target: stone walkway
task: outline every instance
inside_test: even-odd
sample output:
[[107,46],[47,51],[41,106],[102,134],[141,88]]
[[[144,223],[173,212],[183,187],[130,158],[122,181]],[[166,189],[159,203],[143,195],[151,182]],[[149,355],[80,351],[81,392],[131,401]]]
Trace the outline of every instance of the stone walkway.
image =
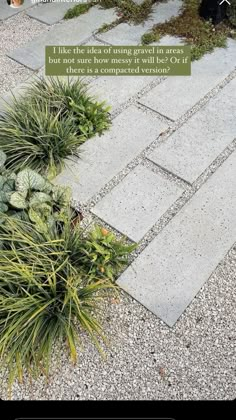
[[[236,236],[236,42],[229,39],[227,49],[218,49],[192,64],[192,76],[163,78],[153,77],[100,77],[89,81],[90,91],[112,104],[112,128],[102,136],[88,140],[81,149],[81,160],[70,162],[56,181],[72,187],[74,200],[81,206],[89,220],[101,221],[118,233],[125,234],[131,240],[139,243],[131,264],[118,279],[118,284],[130,295],[156,315],[156,323],[164,321],[175,334],[181,324],[196,303],[196,298],[212,274],[235,243]],[[97,7],[91,9],[88,13],[70,21],[60,21],[68,5],[62,3],[55,14],[54,4],[40,5],[29,8],[27,0],[24,7],[29,19],[36,19],[46,25],[42,33],[18,48],[7,51],[8,61],[27,67],[31,75],[43,72],[45,44],[74,44],[101,45],[105,43],[117,45],[136,45],[140,43],[140,38],[155,21],[163,21],[179,11],[181,0],[170,0],[154,7],[153,15],[145,25],[134,26],[122,23],[105,34],[96,34],[97,29],[103,24],[112,22],[116,17],[114,9],[102,10]],[[0,19],[10,18],[9,11],[4,8],[0,10]],[[159,338],[166,334],[169,329],[165,326]],[[168,37],[166,41],[171,45],[177,41]],[[228,393],[222,390],[223,398],[227,398]]]

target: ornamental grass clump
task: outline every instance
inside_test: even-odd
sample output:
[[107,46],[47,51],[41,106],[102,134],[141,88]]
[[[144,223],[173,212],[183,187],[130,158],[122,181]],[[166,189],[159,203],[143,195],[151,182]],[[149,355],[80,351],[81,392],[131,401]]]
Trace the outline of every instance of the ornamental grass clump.
[[105,339],[101,325],[97,318],[99,307],[99,302],[106,297],[105,290],[111,290],[115,288],[113,281],[118,268],[127,263],[128,253],[135,248],[125,244],[124,240],[116,240],[114,236],[102,228],[98,227],[92,232],[88,234],[82,230],[80,225],[72,226],[69,219],[65,217],[60,230],[55,224],[45,233],[38,232],[31,223],[2,214],[4,221],[0,226],[0,240],[2,244],[0,255],[0,356],[2,364],[8,368],[8,379],[10,388],[16,377],[22,382],[25,372],[36,377],[40,374],[48,375],[54,346],[57,343],[65,344],[73,362],[77,361],[77,352],[76,348],[81,342],[81,331],[87,332],[96,346],[101,350],[101,344]]
[[50,79],[39,79],[31,83],[25,92],[24,96],[14,97],[11,104],[7,106],[4,112],[0,117],[0,147],[7,155],[6,168],[16,171],[28,167],[52,178],[64,168],[64,160],[72,156],[79,157],[78,147],[95,134],[100,134],[110,126],[109,114],[109,108],[103,103],[98,102],[88,95],[85,85],[79,80],[74,81],[49,78]]
[[95,135],[96,133],[101,134],[110,127],[110,122],[109,115],[110,107],[105,105],[105,101],[101,102],[98,102],[88,94],[88,90],[85,84],[77,78],[73,80],[69,78],[65,81],[58,78],[50,78],[46,79],[38,79],[30,87],[28,92],[31,98],[41,98],[50,104],[50,109],[53,114],[57,115],[59,111],[62,119],[69,117],[73,119],[76,130],[76,135],[81,137],[83,141]]

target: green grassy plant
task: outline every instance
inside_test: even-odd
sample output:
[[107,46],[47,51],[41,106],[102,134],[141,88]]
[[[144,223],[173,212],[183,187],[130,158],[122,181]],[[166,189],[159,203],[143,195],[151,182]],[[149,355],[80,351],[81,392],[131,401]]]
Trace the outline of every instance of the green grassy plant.
[[40,97],[48,103],[50,104],[50,109],[54,116],[60,112],[61,119],[69,118],[73,120],[76,131],[76,135],[82,137],[82,141],[83,141],[93,136],[97,133],[102,134],[110,125],[109,115],[110,107],[106,106],[105,102],[99,102],[89,95],[86,85],[79,79],[69,79],[65,80],[57,78],[50,78],[46,79],[38,79],[28,90],[30,97],[35,98]]
[[59,341],[66,344],[72,361],[76,363],[77,357],[76,345],[81,343],[81,330],[86,331],[97,347],[101,350],[101,343],[105,338],[101,326],[95,314],[99,301],[104,298],[104,291],[115,287],[111,280],[114,280],[117,269],[127,262],[128,253],[135,247],[126,245],[123,240],[119,241],[111,234],[102,228],[98,227],[90,233],[83,232],[79,225],[72,227],[70,221],[65,219],[60,233],[58,229],[52,229],[46,234],[36,231],[31,223],[20,220],[10,218],[6,215],[1,216],[5,218],[5,223],[0,226],[0,240],[3,245],[0,255],[0,356],[3,364],[8,367],[10,387],[16,377],[22,382],[25,371],[37,377],[40,373],[48,375],[54,344]]
[[79,156],[78,147],[86,140],[96,133],[100,134],[109,127],[109,108],[93,99],[87,92],[86,86],[79,80],[51,78],[47,79],[39,79],[30,84],[23,95],[17,98],[13,98],[12,104],[8,106],[0,118],[0,147],[7,155],[6,167],[17,172],[24,167],[28,167],[52,178],[63,168],[65,159],[71,156]]

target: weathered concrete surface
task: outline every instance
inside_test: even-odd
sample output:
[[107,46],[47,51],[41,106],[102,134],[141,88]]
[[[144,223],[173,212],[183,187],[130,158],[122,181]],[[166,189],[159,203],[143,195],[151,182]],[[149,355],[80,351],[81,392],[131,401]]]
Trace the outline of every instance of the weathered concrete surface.
[[72,20],[66,21],[52,27],[52,29],[38,37],[23,47],[15,50],[8,54],[9,57],[26,66],[33,70],[36,70],[43,66],[45,62],[45,46],[50,45],[78,45],[86,41],[99,26],[104,23],[109,23],[113,21],[116,15],[113,9],[104,10],[97,7],[92,7],[87,14]]
[[151,115],[143,112],[137,108],[132,106],[125,110],[113,120],[112,128],[100,137],[96,137],[89,140],[81,147],[81,158],[76,162],[68,162],[68,166],[57,179],[58,183],[72,186],[73,198],[78,201],[85,202],[98,192],[109,181],[116,175],[133,159],[152,142],[157,138],[159,134],[168,128],[163,122]]
[[157,80],[157,76],[146,76],[142,77],[138,76],[100,76],[90,84],[89,91],[98,98],[106,101],[112,106],[112,111],[114,111],[138,93],[142,91],[145,87],[156,80]]
[[215,268],[235,242],[236,232],[236,152],[234,152],[193,197],[145,249],[119,279],[117,283],[136,299],[157,315],[170,326],[174,325],[177,320],[207,280]]
[[201,174],[236,137],[236,125],[235,121],[236,111],[236,79],[235,79],[225,86],[216,97],[211,99],[207,104],[163,143],[149,156],[150,160],[165,168],[191,183],[195,181]]
[[192,75],[187,77],[169,77],[146,95],[141,98],[140,103],[141,103],[175,121],[190,109],[213,88],[225,79],[230,72],[233,71],[236,66],[236,41],[232,40],[228,40],[228,49],[220,48],[216,49],[213,53],[205,55],[201,60],[192,63]]
[[158,220],[173,203],[182,193],[183,189],[179,187],[173,182],[154,172],[142,166],[138,166],[130,173],[108,194],[92,209],[92,212],[119,231],[127,236],[134,241],[138,242]]
[[150,16],[144,23],[137,25],[132,25],[128,23],[122,23],[107,32],[98,34],[99,38],[108,43],[116,45],[136,45],[141,43],[141,39],[142,35],[152,29],[155,24],[162,23],[174,16],[178,15],[182,2],[179,0],[171,0],[167,3],[160,3],[153,6],[152,12]]
[[27,10],[27,15],[46,24],[51,25],[56,23],[63,19],[65,14],[69,9],[74,7],[75,5],[74,3],[70,2],[55,3],[54,2],[52,3],[48,3],[40,4],[33,8],[31,8],[28,12]]

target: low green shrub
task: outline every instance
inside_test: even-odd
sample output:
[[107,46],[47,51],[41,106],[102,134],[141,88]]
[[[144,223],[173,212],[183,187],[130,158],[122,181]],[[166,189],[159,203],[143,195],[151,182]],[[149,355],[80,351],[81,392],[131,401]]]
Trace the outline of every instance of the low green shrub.
[[25,372],[35,375],[44,374],[48,375],[54,344],[59,341],[67,344],[72,361],[76,361],[77,356],[76,345],[81,343],[80,332],[85,329],[99,349],[101,349],[101,340],[105,339],[101,326],[94,311],[98,306],[98,302],[106,296],[102,291],[116,287],[110,280],[114,280],[118,268],[127,263],[128,254],[135,248],[126,244],[123,240],[117,240],[103,228],[98,227],[88,234],[82,230],[80,226],[72,227],[70,221],[65,218],[61,231],[55,228],[50,230],[47,235],[36,230],[32,224],[19,219],[15,219],[3,214],[4,223],[0,225],[0,240],[3,245],[0,255],[0,355],[3,364],[7,366],[9,373],[9,386],[17,378],[22,381]]
[[200,17],[199,10],[200,0],[184,0],[180,14],[163,23],[155,25],[151,31],[143,35],[142,40],[142,44],[148,44],[157,41],[162,37],[166,35],[177,36],[184,40],[186,43],[191,45],[191,52],[192,60],[199,60],[206,52],[212,52],[217,47],[225,47],[226,45],[227,37],[234,37],[236,34],[232,29],[228,22],[224,22],[218,25],[213,25],[212,21],[207,21]]
[[61,119],[69,118],[73,120],[76,132],[76,136],[81,136],[81,142],[97,134],[101,134],[110,127],[110,123],[109,114],[110,106],[106,106],[105,101],[101,102],[97,102],[94,98],[89,95],[85,84],[77,78],[73,80],[67,78],[67,81],[56,78],[49,78],[47,79],[38,79],[32,84],[28,90],[29,96],[32,98],[36,98],[41,97],[43,101],[47,101],[50,105],[50,110],[54,115],[58,115],[59,111]]
[[137,24],[139,24],[146,20],[150,15],[152,10],[152,5],[158,1],[159,0],[144,0],[141,4],[137,4],[135,3],[131,0],[118,0],[117,3],[116,1],[118,10],[124,21],[128,21]]
[[67,11],[64,17],[64,19],[71,19],[75,17],[77,17],[87,12],[92,7],[94,2],[92,0],[91,2],[80,4],[77,5],[73,7],[68,10]]
[[31,83],[23,96],[15,98],[0,117],[0,147],[7,155],[6,167],[17,172],[23,168],[28,167],[43,174],[47,173],[48,177],[52,178],[63,168],[65,159],[71,156],[79,157],[78,147],[96,133],[100,134],[110,126],[109,107],[105,106],[104,102],[100,103],[94,100],[87,92],[86,86],[79,80],[50,78],[48,79],[39,79]]
[[101,7],[108,9],[117,6],[117,5],[119,1],[120,0],[100,0],[99,5],[100,3]]
[[[35,229],[42,233],[46,233],[50,227],[60,220],[66,211],[67,214],[71,199],[71,191],[69,187],[64,187],[53,185],[45,178],[36,172],[30,169],[24,169],[17,174],[5,169],[6,156],[0,149],[0,213],[7,213],[9,217],[19,218],[30,221],[34,224]],[[2,220],[0,215],[0,224]]]
[[[164,0],[145,0],[140,4],[135,3],[133,0],[95,0],[83,5],[77,5],[72,8],[65,14],[64,19],[69,19],[79,15],[88,11],[93,5],[98,5],[105,9],[116,8],[120,18],[111,24],[111,28],[112,27],[121,22],[128,21],[137,24],[141,23],[149,17],[151,13],[153,4],[159,1],[160,2]],[[100,28],[99,32],[105,32],[105,26],[103,26],[103,29]],[[110,24],[109,27],[110,30]]]
[[125,244],[124,240],[117,240],[114,234],[96,225],[93,230],[87,233],[86,237],[78,236],[77,233],[71,236],[70,241],[67,246],[70,251],[70,257],[71,261],[75,266],[79,266],[86,275],[89,273],[90,282],[97,278],[97,277],[105,279],[107,278],[113,282],[114,282],[118,274],[128,263],[128,254],[133,251],[136,245],[129,245]]

